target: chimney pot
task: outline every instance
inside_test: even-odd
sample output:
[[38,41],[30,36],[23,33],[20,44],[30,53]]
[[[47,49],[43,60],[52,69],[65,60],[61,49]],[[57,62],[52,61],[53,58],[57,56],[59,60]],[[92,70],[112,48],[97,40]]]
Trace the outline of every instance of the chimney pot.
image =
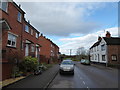
[[106,32],[106,37],[109,38],[111,37],[111,35],[109,31]]

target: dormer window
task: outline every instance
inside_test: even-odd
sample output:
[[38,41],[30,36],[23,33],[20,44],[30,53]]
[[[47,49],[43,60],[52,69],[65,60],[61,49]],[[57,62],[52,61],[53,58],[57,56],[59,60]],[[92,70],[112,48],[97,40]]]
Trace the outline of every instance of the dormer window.
[[6,12],[7,12],[8,6],[8,2],[0,2],[0,9],[1,9]]

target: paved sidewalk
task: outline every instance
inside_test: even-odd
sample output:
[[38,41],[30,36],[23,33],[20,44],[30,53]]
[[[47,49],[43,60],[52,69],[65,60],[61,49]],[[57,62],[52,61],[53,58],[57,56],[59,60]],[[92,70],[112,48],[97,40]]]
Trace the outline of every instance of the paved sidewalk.
[[47,86],[55,76],[58,72],[59,68],[59,65],[53,65],[52,67],[45,71],[40,75],[32,75],[17,82],[11,85],[9,85],[3,88],[46,88]]
[[91,63],[93,64],[90,65],[97,67],[101,69],[104,69],[105,68],[110,70],[115,69],[116,69],[118,68],[108,67],[104,65],[96,64]]
[[7,79],[3,81],[0,81],[0,88],[1,88],[8,85],[13,83],[24,78],[26,78],[22,76],[20,77]]

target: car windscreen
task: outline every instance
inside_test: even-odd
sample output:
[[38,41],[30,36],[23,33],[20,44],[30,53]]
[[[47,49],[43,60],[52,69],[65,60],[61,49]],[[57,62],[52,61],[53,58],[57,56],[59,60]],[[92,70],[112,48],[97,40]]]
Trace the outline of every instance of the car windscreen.
[[69,65],[73,65],[73,62],[71,61],[63,61],[61,64]]

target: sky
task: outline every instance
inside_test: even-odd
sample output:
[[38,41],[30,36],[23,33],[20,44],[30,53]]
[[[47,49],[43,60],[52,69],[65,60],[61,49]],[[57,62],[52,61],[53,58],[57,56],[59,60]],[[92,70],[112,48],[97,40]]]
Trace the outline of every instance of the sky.
[[118,3],[116,2],[35,2],[31,1],[33,2],[17,2],[17,4],[21,4],[21,8],[26,12],[25,16],[26,20],[29,20],[32,25],[44,35],[48,38],[49,38],[60,47],[60,51],[62,54],[66,54],[69,55],[69,50],[72,49],[72,55],[76,54],[76,52],[77,48],[82,47],[86,47],[84,48],[88,49],[97,41],[98,37],[99,36],[104,37],[106,31],[109,31],[113,37],[117,37],[118,35]]

